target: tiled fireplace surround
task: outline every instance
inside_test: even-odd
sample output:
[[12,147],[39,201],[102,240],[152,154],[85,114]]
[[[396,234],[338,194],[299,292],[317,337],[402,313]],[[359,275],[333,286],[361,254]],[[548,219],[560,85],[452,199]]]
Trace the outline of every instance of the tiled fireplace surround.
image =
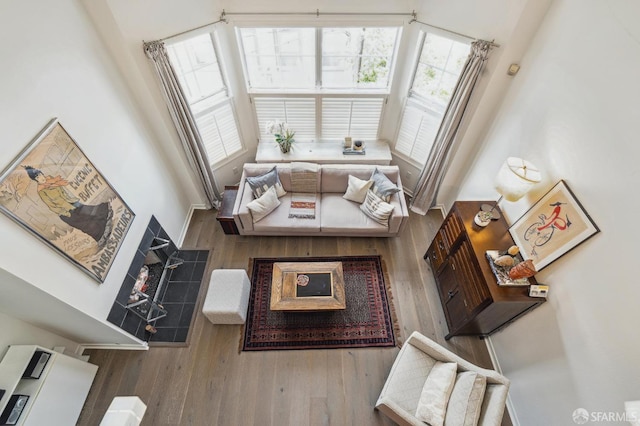
[[[209,250],[179,250],[154,216],[152,216],[107,319],[111,323],[142,340],[154,342],[186,342],[209,253]],[[174,254],[185,262],[173,270],[167,270],[158,300],[167,312],[167,316],[151,322],[153,326],[157,329],[157,333],[152,335],[144,329],[148,322],[126,308],[130,295],[146,256],[156,237],[169,241],[169,245],[162,250],[168,255]]]

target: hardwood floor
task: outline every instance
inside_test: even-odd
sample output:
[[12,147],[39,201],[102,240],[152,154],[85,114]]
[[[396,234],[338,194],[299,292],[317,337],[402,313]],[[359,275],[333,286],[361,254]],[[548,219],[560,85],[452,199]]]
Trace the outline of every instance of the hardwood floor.
[[[311,256],[379,254],[385,262],[391,282],[393,299],[401,329],[400,341],[404,340],[412,331],[417,330],[477,365],[492,368],[484,341],[474,337],[455,337],[447,342],[443,338],[448,331],[429,264],[422,257],[443,219],[436,210],[423,217],[412,213],[409,224],[398,238],[272,237],[249,237],[225,235],[215,219],[216,211],[195,211],[182,249],[211,249],[195,319],[187,347],[152,347],[147,351],[90,351],[90,362],[100,366],[79,420],[79,425],[98,425],[114,396],[138,395],[148,406],[142,425],[391,425],[391,421],[373,408],[398,349],[386,348],[248,352],[239,352],[241,325],[212,325],[202,314],[200,309],[211,271],[218,268],[247,268],[249,257]],[[504,425],[512,424],[505,413]]]

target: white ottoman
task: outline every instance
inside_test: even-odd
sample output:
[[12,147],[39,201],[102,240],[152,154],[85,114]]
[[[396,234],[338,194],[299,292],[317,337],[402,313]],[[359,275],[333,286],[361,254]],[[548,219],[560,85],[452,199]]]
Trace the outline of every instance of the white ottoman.
[[214,324],[244,324],[246,319],[251,284],[245,270],[239,269],[222,269],[212,271],[209,286],[203,307],[203,314]]

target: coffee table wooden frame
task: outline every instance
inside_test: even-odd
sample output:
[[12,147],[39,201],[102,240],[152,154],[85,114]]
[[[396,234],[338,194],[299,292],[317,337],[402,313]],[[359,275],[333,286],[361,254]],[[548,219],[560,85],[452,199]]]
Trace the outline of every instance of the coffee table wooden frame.
[[[271,290],[270,309],[274,311],[325,311],[346,309],[342,262],[276,262],[273,266],[272,285]],[[314,296],[296,297],[296,275],[309,273],[331,273],[331,296]]]

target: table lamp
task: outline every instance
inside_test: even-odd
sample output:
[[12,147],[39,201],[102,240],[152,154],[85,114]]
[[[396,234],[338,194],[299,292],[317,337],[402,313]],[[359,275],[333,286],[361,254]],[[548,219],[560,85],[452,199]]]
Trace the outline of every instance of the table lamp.
[[515,157],[509,157],[502,165],[495,179],[495,189],[500,195],[500,197],[493,206],[486,204],[481,205],[481,209],[475,217],[473,222],[482,227],[487,226],[491,220],[496,220],[500,218],[500,214],[496,209],[496,207],[502,199],[513,202],[518,200],[531,190],[533,186],[541,181],[541,175],[539,170],[531,163],[523,159]]

